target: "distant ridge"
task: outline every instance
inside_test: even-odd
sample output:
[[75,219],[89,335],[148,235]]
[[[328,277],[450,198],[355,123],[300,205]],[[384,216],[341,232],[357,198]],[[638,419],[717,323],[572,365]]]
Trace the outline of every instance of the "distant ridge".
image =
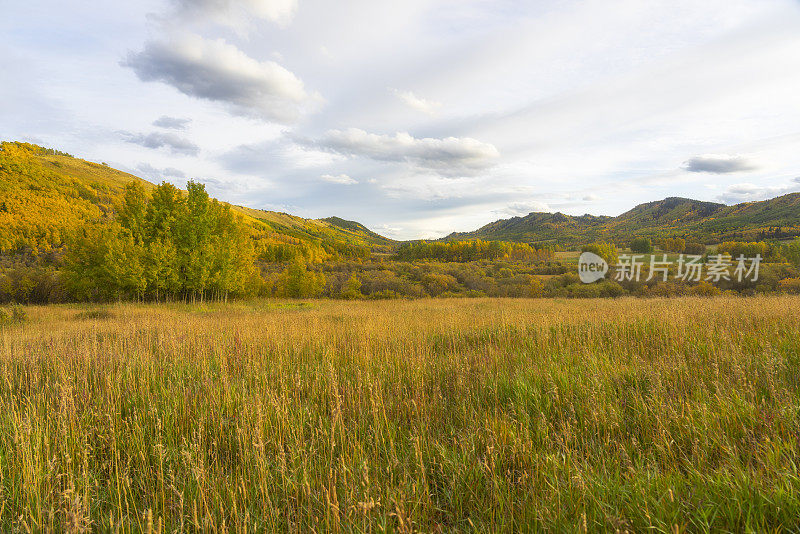
[[[665,238],[679,237],[708,244],[729,240],[745,240],[780,239],[800,236],[800,193],[792,193],[764,201],[740,203],[732,206],[677,197],[641,204],[617,217],[534,212],[524,216],[498,220],[473,231],[450,234],[442,240],[469,240],[474,239],[549,244],[571,247],[592,242],[605,241],[625,244],[635,237]],[[2,142],[0,146],[0,253],[21,250],[44,251],[61,246],[65,240],[80,233],[88,224],[106,224],[123,197],[125,185],[135,180],[149,190],[156,188],[152,183],[102,164],[82,160],[56,150],[20,142]],[[254,239],[281,257],[296,254],[318,259],[338,257],[365,257],[371,252],[391,252],[400,243],[370,230],[360,223],[335,216],[319,219],[307,219],[284,213],[232,206],[252,229]]]
[[571,246],[597,241],[625,242],[635,237],[680,237],[706,243],[737,239],[754,240],[800,236],[800,193],[792,193],[769,200],[743,203],[731,206],[723,204],[676,197],[641,204],[616,217],[584,215],[574,216],[557,213],[531,213],[525,216],[499,220],[488,224],[475,231],[449,234],[444,240],[482,239],[535,243],[548,243]]

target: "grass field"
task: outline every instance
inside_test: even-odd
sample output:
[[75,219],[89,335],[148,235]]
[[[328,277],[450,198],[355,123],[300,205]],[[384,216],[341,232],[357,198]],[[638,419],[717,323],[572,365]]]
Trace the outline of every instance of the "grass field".
[[27,322],[0,328],[0,530],[37,531],[253,532],[510,531],[775,531],[800,529],[800,396],[800,297],[782,297],[588,300],[443,300],[297,303],[273,301],[200,306],[30,307]]

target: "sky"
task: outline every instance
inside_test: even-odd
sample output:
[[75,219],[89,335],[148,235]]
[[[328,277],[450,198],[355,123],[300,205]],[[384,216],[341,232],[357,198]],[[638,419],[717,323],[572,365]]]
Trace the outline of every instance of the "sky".
[[800,0],[526,0],[136,0],[5,1],[0,19],[0,139],[33,142],[118,168],[157,183],[164,180],[182,186],[190,179],[202,182],[213,196],[231,203],[314,218],[338,215],[395,239],[434,238],[535,211],[616,216],[640,203],[676,196],[734,204],[800,191]]

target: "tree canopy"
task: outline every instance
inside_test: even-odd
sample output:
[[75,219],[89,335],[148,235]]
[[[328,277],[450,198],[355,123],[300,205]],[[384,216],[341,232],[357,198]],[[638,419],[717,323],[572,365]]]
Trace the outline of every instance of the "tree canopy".
[[77,241],[68,255],[65,269],[67,285],[77,296],[89,299],[128,298],[179,298],[202,299],[210,297],[221,299],[247,293],[249,280],[255,275],[253,243],[245,225],[232,213],[229,206],[210,199],[203,185],[189,181],[186,196],[171,184],[163,183],[149,195],[141,185],[135,182],[127,185],[123,203],[113,224],[89,228]]

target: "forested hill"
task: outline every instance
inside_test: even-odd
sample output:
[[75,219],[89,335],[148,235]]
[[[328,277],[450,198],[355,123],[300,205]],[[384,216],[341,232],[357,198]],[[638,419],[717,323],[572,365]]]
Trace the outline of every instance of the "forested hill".
[[659,201],[642,204],[617,217],[594,216],[590,215],[572,216],[559,213],[531,213],[525,216],[495,221],[475,231],[448,235],[445,240],[482,239],[559,245],[569,247],[602,241],[626,244],[636,237],[647,237],[655,240],[670,237],[678,237],[705,243],[715,243],[734,240],[755,241],[772,238],[784,238],[800,236],[800,193],[793,193],[765,201],[741,203],[734,206],[673,197]]
[[[37,254],[58,249],[92,225],[103,224],[111,219],[123,200],[126,186],[133,182],[141,184],[148,193],[156,189],[154,184],[103,164],[86,161],[55,150],[25,143],[3,142],[0,146],[0,254],[32,251]],[[335,218],[323,220],[304,219],[286,214],[231,206],[231,210],[238,215],[250,230],[258,252],[267,261],[285,261],[300,256],[310,261],[367,256],[373,251],[388,251],[394,243],[360,225]]]
[[[123,200],[127,184],[138,183],[149,193],[155,191],[156,185],[103,164],[86,161],[55,150],[25,143],[0,142],[0,254],[32,253],[36,255],[57,250],[86,232],[87,227],[106,224],[113,220]],[[751,241],[800,236],[800,192],[765,201],[744,203],[732,206],[675,197],[639,205],[617,217],[584,215],[574,216],[557,213],[537,213],[496,221],[472,232],[450,234],[444,241],[471,240],[525,242],[544,246],[557,245],[568,248],[603,241],[626,245],[635,237],[647,237],[656,240],[673,237],[709,244],[732,240]],[[266,262],[284,262],[299,258],[311,262],[368,257],[372,252],[394,252],[398,243],[371,231],[359,223],[336,217],[314,220],[281,213],[231,206],[248,229],[257,257]]]

